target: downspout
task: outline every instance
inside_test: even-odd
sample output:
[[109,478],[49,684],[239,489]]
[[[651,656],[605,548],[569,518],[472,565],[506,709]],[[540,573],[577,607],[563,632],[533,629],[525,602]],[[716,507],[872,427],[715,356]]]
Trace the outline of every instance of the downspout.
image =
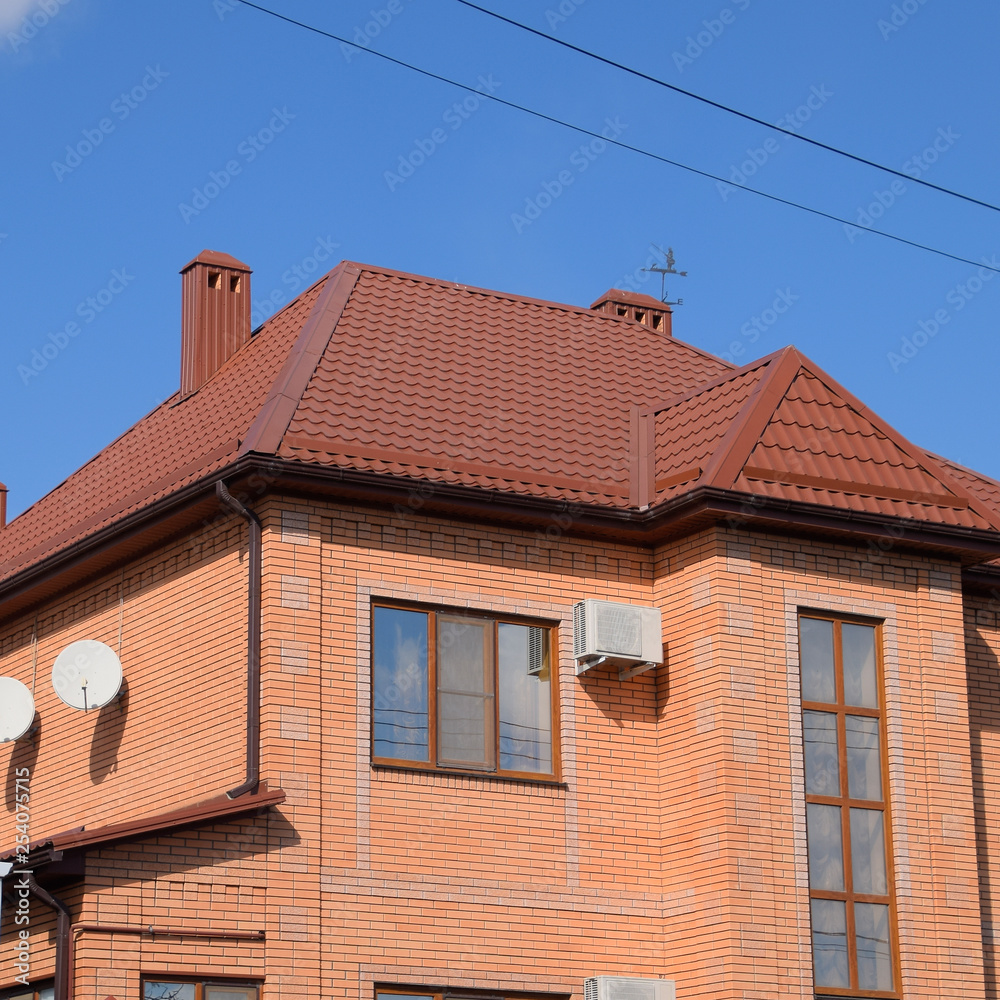
[[260,668],[262,525],[257,515],[233,497],[221,480],[216,483],[216,493],[220,502],[248,521],[249,532],[248,555],[247,693],[246,734],[246,780],[239,786],[226,792],[228,799],[234,799],[246,793],[257,791],[260,774]]
[[69,910],[64,903],[39,886],[32,875],[27,875],[26,880],[31,892],[57,913],[55,973],[54,980],[54,1000],[71,1000],[71,987],[69,973],[71,934],[71,918]]

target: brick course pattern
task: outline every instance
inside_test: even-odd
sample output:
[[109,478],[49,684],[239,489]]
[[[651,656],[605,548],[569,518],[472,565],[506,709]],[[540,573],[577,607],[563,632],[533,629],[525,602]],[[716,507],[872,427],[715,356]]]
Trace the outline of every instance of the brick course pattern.
[[[902,997],[996,997],[992,896],[1000,871],[1000,688],[996,668],[1000,634],[996,601],[961,597],[958,566],[946,560],[768,534],[733,523],[650,548],[456,522],[405,512],[301,501],[289,496],[259,505],[264,524],[261,775],[288,794],[284,804],[265,813],[98,848],[87,854],[85,876],[62,893],[77,923],[265,934],[265,941],[86,929],[73,935],[76,996],[139,1000],[142,975],[255,978],[266,996],[370,999],[376,983],[580,996],[586,976],[671,977],[679,998],[812,998],[796,619],[800,607],[863,615],[884,621],[886,712]],[[12,769],[30,766],[33,837],[141,817],[220,794],[243,778],[247,559],[244,523],[235,518],[172,544],[5,624],[0,634],[0,673],[34,683],[42,727],[32,740],[0,748],[0,768],[8,774],[0,842],[13,841]],[[370,764],[370,603],[376,596],[541,618],[558,628],[557,678],[561,769],[556,782],[376,768]],[[658,606],[663,612],[666,664],[628,681],[604,666],[577,677],[572,659],[572,605],[584,596]],[[47,679],[55,654],[74,638],[98,638],[117,649],[119,629],[128,697],[95,713],[75,713],[57,701]],[[36,901],[31,926],[33,979],[52,974],[54,920]],[[0,987],[14,984],[9,905],[0,937]]]

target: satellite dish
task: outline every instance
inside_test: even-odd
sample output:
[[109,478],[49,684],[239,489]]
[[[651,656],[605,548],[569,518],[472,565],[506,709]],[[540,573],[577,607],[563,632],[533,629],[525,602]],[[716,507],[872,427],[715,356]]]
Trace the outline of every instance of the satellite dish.
[[34,700],[30,691],[22,682],[10,677],[0,677],[0,743],[17,740],[26,734],[31,727],[35,716]]
[[120,660],[113,650],[104,643],[94,640],[82,640],[70,644],[56,657],[52,672],[52,683],[57,695],[64,703],[73,708],[83,710],[103,707],[115,699],[121,688],[123,676]]

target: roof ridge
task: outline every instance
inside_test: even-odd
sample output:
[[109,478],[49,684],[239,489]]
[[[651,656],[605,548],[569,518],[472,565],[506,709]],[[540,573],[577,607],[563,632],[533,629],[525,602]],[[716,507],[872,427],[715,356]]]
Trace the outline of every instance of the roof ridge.
[[335,267],[318,277],[309,285],[296,294],[283,305],[260,322],[251,332],[251,338],[255,337],[258,331],[262,330],[266,325],[273,322],[285,312],[296,306],[301,298],[308,295],[317,286],[325,282],[337,267]]
[[351,265],[368,272],[406,279],[451,289],[457,289],[469,292],[554,309],[559,311],[579,314],[617,323],[625,322],[632,327],[637,327],[656,338],[657,342],[675,344],[718,363],[728,365],[732,364],[704,349],[672,336],[666,337],[627,317],[598,312],[592,308],[516,294],[457,282],[452,282],[410,272],[370,265],[345,259],[342,263]]
[[128,436],[160,409],[170,403],[180,393],[179,388],[161,401],[131,424],[94,454],[26,508],[13,518],[6,522],[4,527],[8,528],[15,524],[17,520],[27,514],[37,506],[65,485],[72,479],[94,462],[103,454]]
[[978,470],[959,462],[926,449],[923,450],[933,459],[946,464],[962,471],[967,472],[977,477],[996,484],[1000,487],[1000,481]]
[[[667,409],[694,398],[702,393],[710,391],[747,374],[757,368],[770,364],[786,348],[782,348],[769,355],[700,384],[685,392],[668,398],[660,403],[643,409],[641,415],[646,416],[659,414]],[[707,352],[701,352],[713,358],[722,361]]]
[[967,500],[971,508],[982,517],[996,530],[1000,530],[1000,511],[996,511],[973,494],[939,463],[931,453],[909,440],[851,393],[832,376],[809,359],[803,357],[803,368],[825,385],[827,389],[838,395],[852,408],[888,439],[905,455],[915,461],[920,468],[937,480],[957,497]]
[[239,449],[239,457],[253,452],[272,453],[276,452],[316,368],[327,348],[336,327],[361,274],[357,266],[347,261],[343,261],[326,275],[326,283],[273,382]]
[[345,259],[341,264],[348,264],[367,272],[429,284],[454,290],[456,289],[474,294],[481,294],[513,301],[548,307],[561,311],[574,312],[594,316],[618,319],[604,314],[600,314],[589,308],[555,301],[520,295],[514,293],[456,282],[390,268],[379,267]]
[[791,384],[801,367],[802,355],[793,347],[787,347],[767,357],[769,370],[764,373],[737,414],[715,454],[707,463],[697,483],[726,489],[731,489]]
[[628,324],[630,329],[642,331],[657,344],[667,344],[718,364],[732,366],[728,362],[706,350],[674,336],[665,336],[634,320],[606,313],[598,312],[591,308],[543,299],[440,279],[414,273],[376,266],[345,259],[338,266],[349,265],[366,272],[394,277],[450,289],[457,289],[474,294],[484,295],[509,301],[544,307],[567,313],[590,317],[602,321]]

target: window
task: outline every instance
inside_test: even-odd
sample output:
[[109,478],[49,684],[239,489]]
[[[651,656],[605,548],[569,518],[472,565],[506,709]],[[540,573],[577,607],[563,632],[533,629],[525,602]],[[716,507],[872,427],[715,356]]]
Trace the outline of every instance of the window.
[[258,985],[252,984],[205,980],[144,980],[143,1000],[257,1000],[259,994]]
[[555,997],[551,994],[544,997],[527,994],[513,994],[490,992],[443,989],[427,989],[419,987],[410,988],[398,987],[384,988],[376,987],[374,1000],[462,1000],[533,1000],[568,1000],[567,996]]
[[425,610],[377,604],[373,609],[373,759],[378,762],[527,776],[554,775],[552,644],[551,628],[463,611]]
[[37,984],[26,987],[19,987],[11,991],[0,992],[0,1000],[53,1000],[54,996],[54,988],[49,980],[45,985]]
[[879,626],[868,623],[804,613],[799,618],[809,877],[814,975],[817,992],[825,996],[896,996],[895,937],[882,681],[879,656]]

